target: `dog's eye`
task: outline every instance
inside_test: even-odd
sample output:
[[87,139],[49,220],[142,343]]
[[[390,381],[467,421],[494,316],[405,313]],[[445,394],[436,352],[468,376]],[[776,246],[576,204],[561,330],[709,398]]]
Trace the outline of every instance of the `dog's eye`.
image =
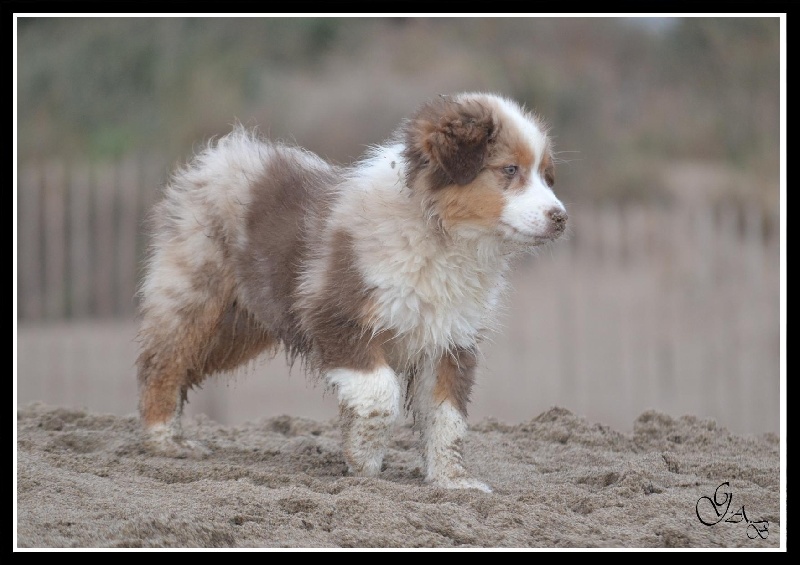
[[507,176],[511,177],[515,176],[519,168],[515,165],[504,166],[503,171]]

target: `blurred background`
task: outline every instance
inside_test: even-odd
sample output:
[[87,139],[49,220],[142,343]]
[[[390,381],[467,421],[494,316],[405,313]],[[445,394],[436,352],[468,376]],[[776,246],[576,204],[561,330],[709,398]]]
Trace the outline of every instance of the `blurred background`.
[[[779,155],[780,39],[778,18],[62,18],[18,17],[17,21],[17,404],[34,401],[124,415],[137,410],[135,295],[146,243],[142,222],[173,167],[183,162],[209,138],[226,134],[237,120],[273,138],[295,142],[341,164],[357,158],[367,145],[379,143],[424,100],[442,93],[470,90],[496,91],[518,100],[542,115],[552,128],[559,159],[556,190],[571,215],[568,236],[520,263],[502,319],[505,327],[487,344],[470,411],[471,422],[490,416],[511,423],[529,420],[555,404],[621,431],[630,431],[637,415],[648,408],[711,419],[739,434],[779,431]],[[324,418],[336,416],[335,398],[308,384],[298,367],[290,373],[281,355],[224,378],[211,379],[191,396],[187,411],[227,423],[280,414]]]

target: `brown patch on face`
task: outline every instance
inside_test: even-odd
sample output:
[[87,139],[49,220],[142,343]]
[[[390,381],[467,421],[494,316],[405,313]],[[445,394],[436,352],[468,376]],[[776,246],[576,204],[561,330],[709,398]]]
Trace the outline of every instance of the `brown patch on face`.
[[436,211],[446,229],[458,224],[467,223],[491,228],[496,225],[502,213],[505,203],[502,193],[502,189],[498,187],[492,176],[482,175],[479,179],[466,186],[459,186],[451,185],[438,191],[435,195]]
[[301,266],[307,262],[315,234],[308,233],[308,217],[319,217],[327,213],[331,197],[328,187],[335,185],[337,174],[333,168],[309,167],[300,153],[295,149],[276,146],[274,151],[265,162],[264,173],[252,186],[252,199],[246,219],[247,246],[236,253],[235,260],[237,277],[242,291],[243,307],[254,314],[266,331],[275,336],[283,345],[290,360],[309,352],[310,344],[300,327],[300,321],[294,306]]
[[458,103],[451,97],[441,97],[423,105],[408,122],[405,132],[405,147],[403,155],[407,165],[407,181],[410,188],[421,185],[434,190],[452,184],[465,185],[473,181],[483,167],[492,140],[496,133],[496,125],[490,108],[479,100],[466,100]]
[[[538,173],[533,169],[537,156],[529,141],[520,131],[510,127],[506,127],[501,129],[494,144],[490,157],[487,161],[486,168],[491,171],[504,190],[523,190],[532,176]],[[511,177],[504,171],[507,166],[517,166],[517,173]]]
[[371,371],[385,364],[384,345],[390,336],[389,332],[381,332],[373,337],[370,322],[375,305],[356,265],[353,236],[344,230],[333,234],[331,242],[332,250],[327,282],[322,292],[316,298],[308,316],[308,321],[311,328],[320,369],[343,368],[361,371]]
[[[518,165],[522,171],[530,171],[535,161],[536,156],[530,144],[524,139],[520,133],[511,130],[507,128],[505,131],[509,139],[501,139],[498,148],[498,154],[503,155],[506,159],[509,165]],[[508,157],[502,154],[507,153]]]
[[475,350],[471,348],[458,348],[442,356],[437,367],[437,378],[433,393],[434,401],[438,404],[449,400],[466,418],[469,399],[474,381],[474,376],[477,360]]

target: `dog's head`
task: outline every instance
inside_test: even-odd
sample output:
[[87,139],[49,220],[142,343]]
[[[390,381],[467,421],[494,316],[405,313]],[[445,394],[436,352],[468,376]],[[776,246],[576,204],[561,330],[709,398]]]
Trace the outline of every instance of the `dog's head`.
[[565,230],[567,215],[564,207],[552,191],[555,175],[551,144],[545,129],[533,115],[523,110],[518,104],[496,95],[468,93],[441,97],[422,106],[405,126],[405,154],[407,183],[413,191],[423,194],[424,200],[446,230],[455,233],[492,233],[509,240],[529,245],[536,245],[558,238]]

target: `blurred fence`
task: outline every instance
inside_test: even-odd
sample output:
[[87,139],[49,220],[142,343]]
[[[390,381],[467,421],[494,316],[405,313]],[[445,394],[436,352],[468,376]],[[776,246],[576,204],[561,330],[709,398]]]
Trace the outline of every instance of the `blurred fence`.
[[51,162],[20,167],[18,177],[18,246],[19,318],[26,321],[72,318],[105,318],[131,316],[135,311],[134,296],[140,261],[146,245],[142,228],[143,218],[158,192],[158,184],[166,178],[164,163],[142,158],[133,158],[118,163],[92,167],[82,164]]
[[[522,261],[512,278],[514,289],[503,317],[505,327],[487,345],[470,415],[473,420],[488,416],[512,422],[530,419],[553,405],[561,405],[599,422],[627,430],[637,415],[647,408],[711,418],[739,433],[778,432],[779,415],[779,248],[776,217],[764,217],[761,206],[697,203],[658,208],[639,205],[595,207],[571,205],[569,237]],[[136,409],[134,295],[145,243],[142,232],[143,219],[167,173],[165,165],[138,159],[96,169],[54,163],[20,167],[18,190],[18,334],[17,401],[24,404],[33,400],[123,414]],[[307,385],[297,369],[290,378],[281,356],[252,369],[245,379],[211,379],[201,392],[191,395],[189,412],[202,412],[224,423],[283,413],[319,418],[335,416],[335,402]]]

